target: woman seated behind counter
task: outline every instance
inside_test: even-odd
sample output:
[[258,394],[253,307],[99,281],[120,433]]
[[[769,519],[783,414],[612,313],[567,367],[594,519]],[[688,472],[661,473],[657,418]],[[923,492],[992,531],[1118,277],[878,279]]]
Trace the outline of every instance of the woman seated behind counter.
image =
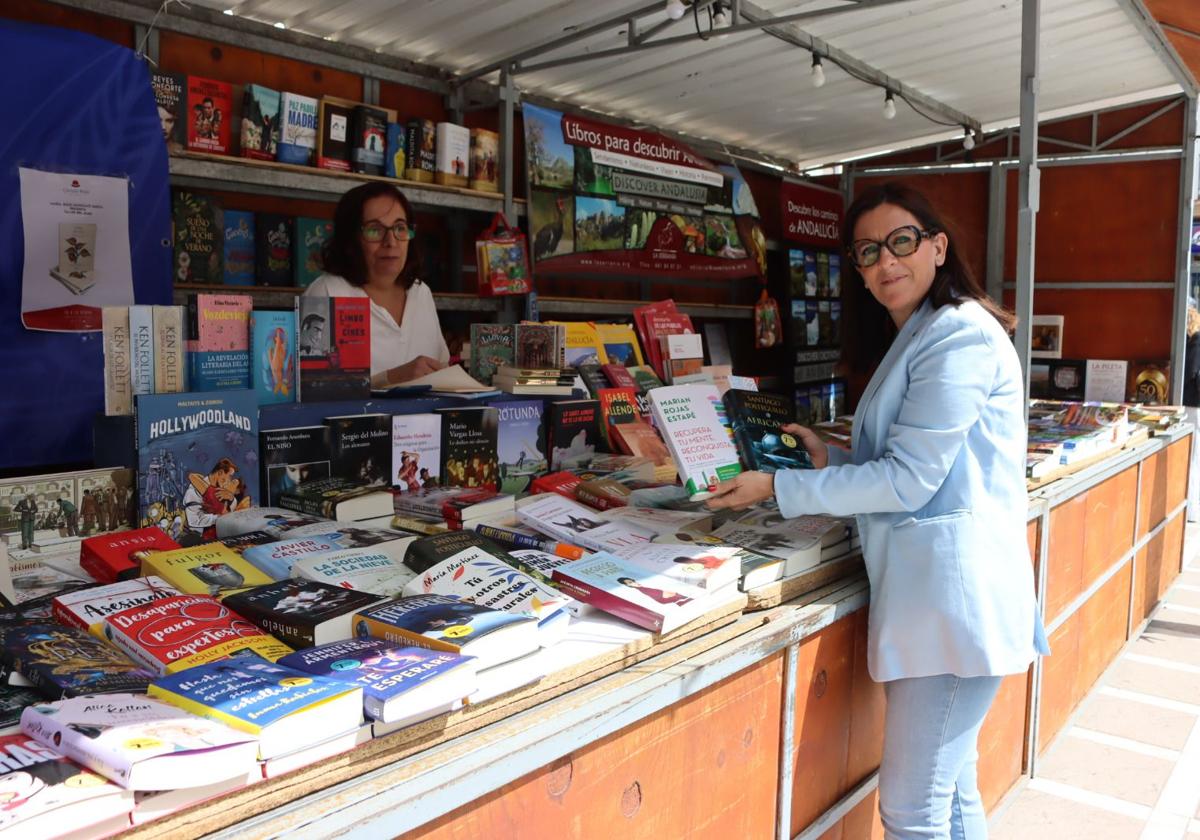
[[450,355],[442,334],[432,291],[417,276],[420,264],[411,205],[400,190],[389,183],[373,182],[356,187],[343,195],[335,210],[332,236],[322,249],[324,273],[307,288],[304,295],[369,298],[371,315],[371,387],[384,388],[421,377],[446,366]]

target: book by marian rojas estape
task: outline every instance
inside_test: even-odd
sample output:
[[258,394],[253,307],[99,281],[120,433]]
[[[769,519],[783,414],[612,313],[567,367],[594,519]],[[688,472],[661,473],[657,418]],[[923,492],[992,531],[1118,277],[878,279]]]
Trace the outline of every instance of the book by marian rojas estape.
[[216,540],[215,522],[229,512],[251,507],[259,502],[257,399],[252,390],[176,394],[140,395],[136,401],[138,520],[141,527],[158,525],[183,547]]

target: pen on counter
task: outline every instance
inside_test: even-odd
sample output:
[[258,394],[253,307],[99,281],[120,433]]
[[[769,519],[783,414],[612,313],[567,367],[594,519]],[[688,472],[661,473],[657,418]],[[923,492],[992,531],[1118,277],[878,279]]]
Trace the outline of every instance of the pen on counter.
[[566,559],[575,560],[581,559],[586,551],[580,547],[486,524],[476,524],[475,529],[476,533],[506,545],[518,548],[540,550]]

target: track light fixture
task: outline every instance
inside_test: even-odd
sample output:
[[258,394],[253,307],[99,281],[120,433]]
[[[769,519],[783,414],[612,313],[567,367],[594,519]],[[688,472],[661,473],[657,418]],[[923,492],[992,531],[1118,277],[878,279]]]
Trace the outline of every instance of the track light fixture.
[[682,0],[667,0],[665,7],[665,13],[668,18],[672,20],[678,20],[682,18],[686,11],[686,7]]
[[889,90],[886,91],[885,102],[883,108],[883,114],[884,118],[890,120],[895,118],[896,114],[896,109],[893,92]]
[[822,60],[820,55],[814,52],[812,56],[811,75],[812,84],[814,88],[820,88],[825,84],[826,79],[822,64]]

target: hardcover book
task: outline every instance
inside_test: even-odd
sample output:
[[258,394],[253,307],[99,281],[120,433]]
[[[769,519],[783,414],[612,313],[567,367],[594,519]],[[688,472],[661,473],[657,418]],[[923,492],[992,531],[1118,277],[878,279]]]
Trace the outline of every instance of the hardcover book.
[[250,387],[249,326],[253,302],[249,296],[232,294],[193,294],[188,297],[188,330],[187,343],[190,387],[196,391],[213,391],[245,389]]
[[237,552],[219,543],[211,543],[203,545],[148,555],[143,561],[143,573],[158,576],[183,593],[210,595],[219,598],[243,589],[272,582],[269,578],[248,562]]
[[280,162],[301,165],[311,165],[314,150],[316,145],[318,101],[314,98],[284,91],[281,95],[281,132],[277,149],[277,158]]
[[401,179],[405,177],[406,163],[405,132],[405,126],[399,123],[389,122],[387,126],[387,137],[384,174],[386,177]]
[[156,305],[152,307],[152,321],[154,332],[155,349],[154,356],[154,392],[159,394],[168,393],[180,393],[187,390],[185,354],[184,307]]
[[224,229],[222,208],[214,199],[181,190],[174,193],[172,205],[174,248],[174,267],[173,280],[177,283],[223,283],[223,235]]
[[188,111],[186,141],[189,150],[218,154],[227,154],[231,152],[233,99],[232,87],[229,83],[187,75],[187,105]]
[[102,307],[102,319],[104,362],[105,415],[132,415],[133,402],[131,363],[131,340],[128,307]]
[[675,462],[681,480],[693,499],[702,499],[710,495],[710,489],[716,482],[729,479],[742,472],[737,451],[717,413],[716,404],[720,401],[715,385],[680,385],[656,389],[650,393],[653,417]]
[[339,297],[301,296],[296,299],[300,366],[298,399],[304,402],[338,400],[368,399],[370,395],[370,300],[365,297]]
[[284,580],[293,577],[293,565],[297,559],[318,554],[326,554],[359,548],[368,553],[384,553],[399,563],[403,563],[409,546],[415,537],[392,529],[367,527],[340,526],[330,521],[290,530],[289,538],[247,548],[242,555],[273,580]]
[[[356,611],[383,600],[382,596],[309,580],[283,580],[257,587],[229,596],[224,603],[239,615],[248,619],[264,631],[295,648],[306,648],[347,639],[352,636],[352,617]],[[270,660],[278,657],[264,656]]]
[[260,431],[260,445],[262,469],[261,480],[266,507],[278,506],[283,492],[294,491],[301,483],[330,477],[330,459],[328,439],[328,427],[322,425],[268,430]]
[[254,236],[255,266],[254,270],[255,284],[259,286],[280,287],[292,286],[293,280],[292,253],[293,249],[294,219],[288,215],[273,213],[256,213],[255,217]]
[[596,327],[603,353],[609,364],[624,366],[639,366],[645,363],[633,327],[629,324],[614,324],[600,323]]
[[470,154],[469,185],[471,189],[493,192],[500,192],[499,177],[499,136],[496,132],[481,128],[471,128],[470,133]]
[[79,697],[31,706],[22,715],[22,730],[43,744],[51,745],[73,760],[129,790],[156,790],[198,787],[245,775],[256,766],[257,746],[254,736],[231,729],[220,723],[192,716],[174,707],[142,695],[117,694],[100,697]]
[[517,516],[522,524],[563,542],[593,551],[608,551],[620,548],[646,545],[656,537],[655,532],[635,524],[617,521],[605,521],[598,513],[575,501],[556,494],[542,494],[524,499],[517,505]]
[[297,217],[294,222],[293,285],[300,288],[306,288],[323,272],[321,255],[323,246],[332,237],[333,225],[330,220],[308,217]]
[[439,184],[451,186],[464,187],[468,186],[468,163],[470,156],[470,131],[466,127],[447,122],[441,122],[436,125],[435,181]]
[[406,126],[406,143],[407,157],[404,177],[408,180],[429,183],[433,182],[436,169],[436,125],[432,120],[420,119],[411,119]]
[[[393,418],[388,414],[374,413],[327,417],[324,421],[329,429],[331,475],[366,486],[383,487],[390,483],[388,474],[392,456]],[[390,514],[390,510],[381,515]]]
[[600,437],[600,424],[599,403],[594,400],[574,400],[549,403],[547,409],[548,419],[546,424],[548,429],[547,451],[549,458],[549,470],[554,471],[585,467],[596,453]]
[[153,576],[147,576],[60,594],[53,599],[52,615],[62,624],[86,630],[94,636],[104,639],[104,618],[127,609],[146,605],[179,595],[179,591],[160,578]]
[[561,324],[522,323],[516,326],[514,360],[516,368],[557,369],[565,368],[565,330]]
[[353,108],[351,123],[353,142],[351,153],[351,169],[356,172],[377,175],[384,174],[384,161],[387,137],[387,112],[367,105],[358,105]]
[[250,323],[251,381],[260,405],[294,402],[296,397],[296,373],[297,345],[295,310],[276,311],[254,309],[252,313]]
[[292,574],[295,579],[316,581],[338,587],[392,597],[397,596],[406,583],[414,577],[414,573],[387,551],[374,548],[355,548],[326,553],[314,554],[296,558],[292,567]]
[[782,427],[796,422],[793,402],[782,396],[770,393],[730,389],[725,394],[723,399],[734,434],[734,438],[746,469],[772,473],[781,469],[811,469],[813,465],[806,449],[797,437],[783,431]]
[[248,656],[203,664],[189,670],[162,677],[150,686],[149,695],[198,716],[222,722],[235,729],[258,737],[258,759],[265,760],[323,742],[358,726],[362,721],[362,690],[346,683],[298,671],[255,657]]
[[396,415],[392,417],[391,466],[390,484],[402,492],[413,492],[438,487],[440,482],[441,456],[442,416],[434,413]]
[[438,410],[442,418],[441,463],[441,481],[446,486],[498,489],[498,461],[497,452],[498,430],[498,410],[493,407],[470,407]]
[[491,385],[494,375],[500,367],[512,365],[515,359],[516,326],[512,325],[490,324],[471,324],[470,375],[483,384]]
[[252,390],[138,396],[136,403],[136,443],[138,454],[138,527],[158,525],[184,547],[216,539],[215,522],[230,511],[247,508],[259,501],[257,401]]
[[281,131],[280,124],[281,95],[279,91],[256,84],[247,84],[244,89],[240,131],[240,156],[263,160],[275,160]]
[[463,699],[475,691],[477,680],[477,664],[474,658],[443,651],[436,651],[410,646],[398,646],[392,642],[367,637],[335,642],[296,652],[279,661],[285,666],[359,686],[363,690],[364,709],[370,718],[386,723],[411,724],[460,706]]
[[498,428],[497,449],[499,465],[500,492],[513,495],[525,492],[534,476],[547,472],[548,464],[544,451],[547,434],[543,422],[544,401],[540,400],[521,400],[496,403],[494,407],[498,414]]
[[321,168],[339,171],[350,171],[351,136],[350,129],[351,109],[327,99],[322,98],[319,105],[319,132],[317,142],[316,165]]
[[81,629],[52,623],[7,625],[0,636],[0,656],[6,667],[21,674],[43,696],[52,700],[76,696],[130,692],[144,692],[152,675],[138,666],[115,648]]
[[284,508],[313,516],[344,522],[351,522],[387,516],[392,513],[392,499],[390,491],[376,485],[369,485],[336,476],[308,481],[280,494],[279,504]]
[[631,387],[612,387],[598,390],[597,395],[601,419],[601,427],[605,437],[609,452],[619,451],[615,429],[617,425],[641,420],[641,414],[637,404],[636,390]]
[[514,496],[486,489],[478,489],[458,487],[425,488],[413,493],[397,494],[393,497],[394,513],[424,518],[447,523],[454,529],[461,529],[467,522],[513,513]]
[[611,553],[658,575],[711,593],[735,586],[741,576],[741,558],[743,550],[735,546],[701,546],[685,544],[659,543],[615,550]]
[[182,75],[156,72],[151,74],[151,82],[164,139],[169,154],[175,154],[181,151],[186,143],[187,120],[184,111],[186,103],[186,77]]
[[223,281],[225,285],[236,286],[252,286],[255,282],[255,216],[253,212],[236,210],[224,210],[223,215],[223,262],[224,266]]
[[507,613],[490,609],[453,597],[438,595],[421,595],[401,598],[368,608],[355,616],[356,637],[371,636],[393,642],[477,657],[480,670],[521,657],[538,649],[539,643],[536,619],[531,615]]
[[141,560],[148,553],[177,549],[181,547],[157,526],[100,534],[86,538],[80,544],[80,567],[99,583],[110,583],[137,577],[140,573]]

